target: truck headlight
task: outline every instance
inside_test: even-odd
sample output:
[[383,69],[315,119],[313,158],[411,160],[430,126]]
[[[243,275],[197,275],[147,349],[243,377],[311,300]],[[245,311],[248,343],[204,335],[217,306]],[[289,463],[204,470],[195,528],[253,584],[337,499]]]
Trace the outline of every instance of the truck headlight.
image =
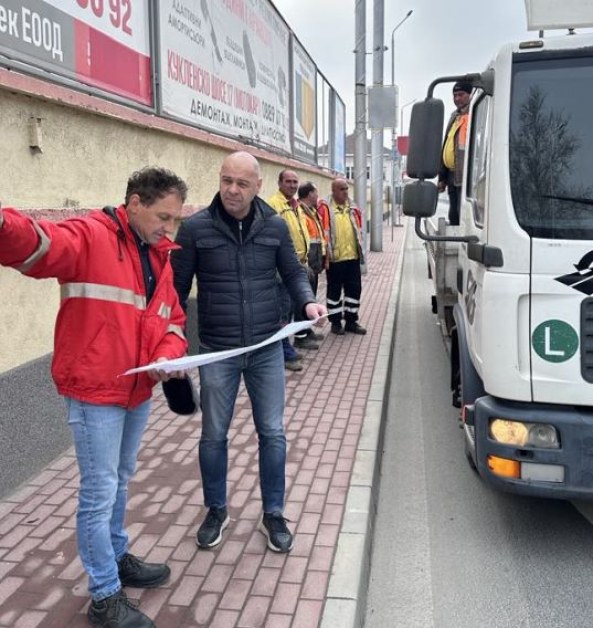
[[553,449],[561,447],[557,430],[553,425],[541,423],[532,423],[522,422],[499,418],[495,418],[490,420],[490,437],[499,443],[524,447],[548,448]]

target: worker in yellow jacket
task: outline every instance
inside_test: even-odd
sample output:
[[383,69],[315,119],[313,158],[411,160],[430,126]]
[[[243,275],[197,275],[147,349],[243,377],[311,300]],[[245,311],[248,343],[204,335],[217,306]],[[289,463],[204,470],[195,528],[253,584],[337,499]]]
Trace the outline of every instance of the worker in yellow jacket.
[[[305,215],[297,200],[296,195],[299,182],[298,175],[293,170],[283,170],[279,173],[278,182],[278,191],[267,200],[268,204],[286,221],[299,262],[306,267],[309,248],[309,237]],[[300,356],[287,338],[283,342],[285,366],[288,370],[299,371],[303,368],[299,360]],[[284,306],[286,322],[291,321],[293,314],[296,321],[304,320],[303,312],[294,311],[288,295],[282,284],[280,290]],[[295,336],[295,346],[299,348],[313,350],[319,349],[317,343],[304,332]]]
[[444,192],[447,188],[450,204],[448,217],[451,225],[458,225],[460,218],[460,210],[461,190],[466,144],[467,129],[469,106],[473,89],[471,83],[461,82],[456,82],[453,87],[453,98],[456,109],[451,116],[446,131],[443,146],[438,181],[439,192]]

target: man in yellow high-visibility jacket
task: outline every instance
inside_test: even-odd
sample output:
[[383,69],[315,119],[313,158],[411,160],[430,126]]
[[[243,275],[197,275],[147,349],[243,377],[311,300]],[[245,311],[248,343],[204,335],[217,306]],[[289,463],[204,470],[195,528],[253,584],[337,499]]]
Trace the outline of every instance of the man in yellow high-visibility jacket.
[[449,120],[446,131],[443,146],[438,181],[439,192],[444,192],[447,188],[450,204],[448,216],[450,225],[458,225],[460,217],[460,206],[461,190],[466,143],[469,105],[473,88],[470,83],[462,82],[456,82],[453,87],[453,98],[456,108]]
[[[309,248],[309,237],[306,220],[303,210],[300,206],[296,197],[299,181],[297,173],[291,170],[283,170],[279,173],[278,182],[278,191],[267,200],[268,204],[286,221],[299,262],[306,268]],[[299,360],[300,355],[286,337],[283,342],[285,366],[288,370],[295,371],[302,370],[302,365]],[[280,285],[281,296],[284,306],[287,323],[293,316],[296,321],[304,320],[302,312],[294,311],[288,295],[283,285]],[[304,332],[295,336],[295,346],[301,349],[318,350],[318,344]]]

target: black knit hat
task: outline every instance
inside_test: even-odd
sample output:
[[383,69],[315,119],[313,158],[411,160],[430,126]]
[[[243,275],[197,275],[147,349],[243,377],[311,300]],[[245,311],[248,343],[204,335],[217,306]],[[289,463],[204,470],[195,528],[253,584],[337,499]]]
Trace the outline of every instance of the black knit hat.
[[471,83],[466,82],[462,81],[457,81],[453,86],[452,92],[460,91],[467,92],[465,93],[471,94],[473,89],[473,87]]

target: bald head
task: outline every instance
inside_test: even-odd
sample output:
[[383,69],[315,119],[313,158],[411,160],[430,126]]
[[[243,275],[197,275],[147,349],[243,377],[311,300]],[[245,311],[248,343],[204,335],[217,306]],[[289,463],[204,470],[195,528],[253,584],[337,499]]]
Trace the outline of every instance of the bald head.
[[228,213],[240,221],[247,216],[250,210],[252,200],[259,193],[262,183],[261,170],[258,162],[253,155],[244,151],[238,151],[227,156],[223,161],[220,172],[220,193],[223,206]]
[[331,189],[332,191],[332,196],[334,200],[338,205],[342,205],[346,202],[348,198],[348,194],[349,186],[347,180],[343,178],[337,178],[332,181]]
[[228,155],[223,161],[221,168],[221,173],[225,166],[238,167],[247,170],[251,169],[257,178],[261,178],[261,171],[259,163],[255,157],[246,151],[238,151]]

